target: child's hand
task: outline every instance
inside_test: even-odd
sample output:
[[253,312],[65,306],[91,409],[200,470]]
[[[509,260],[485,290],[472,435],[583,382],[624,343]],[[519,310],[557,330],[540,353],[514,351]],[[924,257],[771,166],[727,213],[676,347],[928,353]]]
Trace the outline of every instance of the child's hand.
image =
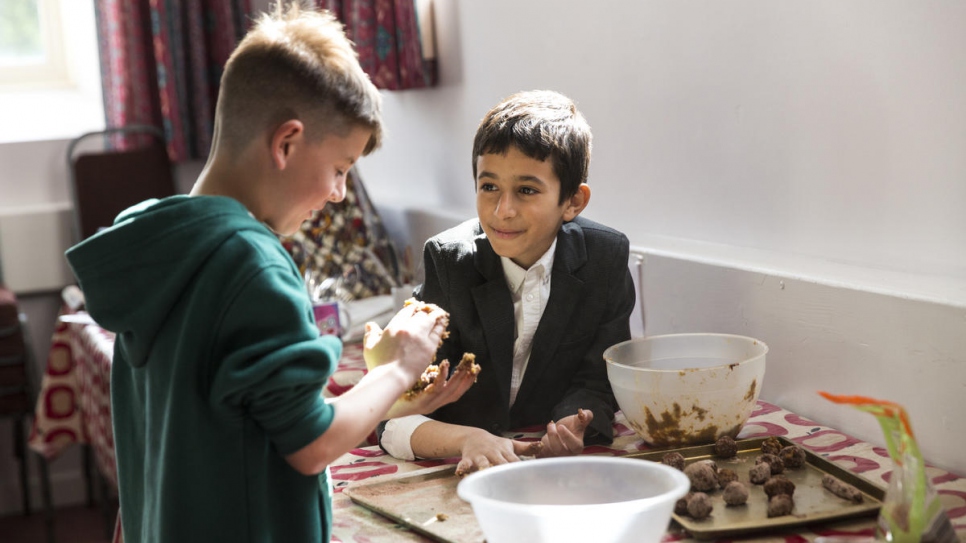
[[593,419],[593,411],[578,408],[578,414],[565,417],[555,423],[551,421],[547,427],[547,432],[541,440],[542,449],[538,455],[540,457],[569,456],[580,454],[584,446],[583,442],[585,430]]
[[485,431],[480,431],[465,441],[462,447],[462,457],[456,468],[456,475],[461,476],[496,465],[519,461],[521,456],[537,456],[543,446],[541,442],[525,442],[496,436]]
[[456,370],[448,379],[450,363],[445,360],[439,364],[439,377],[419,394],[411,398],[401,397],[394,403],[385,418],[393,418],[417,414],[429,414],[441,407],[457,400],[475,383],[476,375],[469,367],[458,366]]
[[383,329],[373,322],[367,322],[363,341],[364,349],[363,355],[369,370],[388,363],[399,363],[411,376],[414,383],[433,359],[442,337],[448,325],[448,314],[437,306],[428,304],[421,307],[411,304],[402,308]]

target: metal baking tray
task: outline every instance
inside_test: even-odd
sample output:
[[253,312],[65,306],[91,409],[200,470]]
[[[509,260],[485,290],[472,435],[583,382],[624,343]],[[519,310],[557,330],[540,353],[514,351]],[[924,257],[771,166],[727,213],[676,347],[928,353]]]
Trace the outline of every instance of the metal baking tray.
[[353,502],[391,519],[422,535],[441,543],[484,543],[485,538],[469,503],[458,497],[456,488],[461,478],[455,475],[456,465],[450,464],[399,474],[379,476],[370,480],[355,482],[343,489],[343,494],[348,495]]
[[[678,451],[685,459],[686,464],[705,459],[713,460],[719,468],[731,468],[738,474],[739,480],[749,486],[749,499],[745,505],[729,506],[723,502],[720,489],[708,493],[713,505],[711,516],[701,520],[675,514],[672,519],[697,539],[721,538],[763,531],[777,531],[809,524],[832,522],[854,517],[877,515],[885,495],[884,489],[859,476],[800,446],[805,453],[806,465],[797,469],[785,469],[782,474],[795,484],[793,511],[791,515],[767,518],[767,498],[761,485],[750,484],[748,472],[761,452],[761,445],[767,437],[737,440],[738,452],[737,458],[723,459],[715,457],[713,445],[657,450],[627,455],[627,457],[660,462],[665,454]],[[821,480],[824,474],[829,474],[859,489],[863,494],[863,502],[857,504],[838,497],[822,487]],[[783,446],[798,445],[785,438],[778,437]]]

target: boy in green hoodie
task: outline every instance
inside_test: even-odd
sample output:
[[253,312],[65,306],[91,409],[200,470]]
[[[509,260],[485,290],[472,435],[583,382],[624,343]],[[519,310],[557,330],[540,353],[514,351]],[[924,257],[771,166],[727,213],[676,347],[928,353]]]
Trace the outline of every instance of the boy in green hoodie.
[[382,330],[372,324],[367,328],[365,356],[371,370],[350,392],[327,402],[320,393],[341,356],[341,343],[333,336],[319,336],[301,275],[275,235],[294,233],[311,212],[345,196],[345,174],[359,157],[375,150],[381,139],[380,95],[361,68],[340,24],[332,16],[290,5],[263,16],[235,50],[224,70],[216,113],[216,127],[210,157],[191,194],[144,202],[122,213],[112,226],[66,252],[94,320],[117,334],[111,379],[113,424],[118,471],[121,525],[126,543],[146,541],[327,541],[331,532],[331,490],[326,472],[328,464],[362,441],[382,418],[431,411],[458,398],[474,381],[469,372],[458,372],[415,401],[398,400],[431,361],[446,325],[446,313],[406,307]]

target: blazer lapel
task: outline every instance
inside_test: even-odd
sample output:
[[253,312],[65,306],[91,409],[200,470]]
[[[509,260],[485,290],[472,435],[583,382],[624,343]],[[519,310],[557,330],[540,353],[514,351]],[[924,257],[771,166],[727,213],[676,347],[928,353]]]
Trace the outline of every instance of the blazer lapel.
[[551,294],[535,333],[528,365],[515,403],[526,402],[529,395],[539,393],[536,384],[542,375],[553,363],[553,356],[561,342],[566,338],[562,336],[573,316],[584,289],[584,282],[573,274],[584,264],[587,258],[582,229],[572,222],[564,224],[558,237],[551,280]]
[[488,280],[471,289],[479,320],[490,355],[489,367],[484,367],[483,371],[495,372],[502,397],[502,405],[509,405],[509,386],[512,374],[513,346],[515,335],[515,326],[513,305],[502,269],[499,257],[493,251],[485,237],[481,235],[476,241],[477,248],[475,260],[478,271]]

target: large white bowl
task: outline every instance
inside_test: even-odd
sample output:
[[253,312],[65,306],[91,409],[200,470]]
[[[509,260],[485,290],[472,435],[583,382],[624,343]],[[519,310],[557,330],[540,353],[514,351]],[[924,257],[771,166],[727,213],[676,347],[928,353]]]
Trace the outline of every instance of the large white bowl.
[[611,543],[654,543],[660,541],[667,529],[675,502],[686,494],[690,487],[689,479],[680,471],[653,461],[615,457],[576,456],[521,461],[492,467],[469,475],[457,485],[458,496],[470,503],[488,543],[580,542]]
[[755,407],[764,378],[767,345],[755,338],[725,334],[695,333],[691,334],[673,334],[631,339],[608,348],[604,353],[609,380],[620,408],[632,428],[649,444],[660,447],[710,444],[725,434],[735,438]]

